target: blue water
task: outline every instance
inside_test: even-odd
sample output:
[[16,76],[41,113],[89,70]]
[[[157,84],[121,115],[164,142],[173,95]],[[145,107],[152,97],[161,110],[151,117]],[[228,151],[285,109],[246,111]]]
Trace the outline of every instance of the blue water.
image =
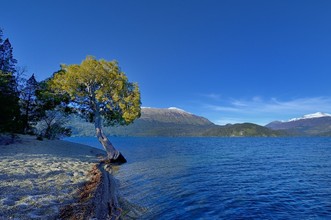
[[[120,191],[122,196],[131,202],[148,208],[147,213],[141,219],[285,219],[331,219],[331,138],[325,138],[120,138],[111,138],[113,144],[127,157],[128,163],[120,167],[116,174],[116,178],[120,181]],[[99,147],[100,145],[95,138],[73,138],[69,140]]]

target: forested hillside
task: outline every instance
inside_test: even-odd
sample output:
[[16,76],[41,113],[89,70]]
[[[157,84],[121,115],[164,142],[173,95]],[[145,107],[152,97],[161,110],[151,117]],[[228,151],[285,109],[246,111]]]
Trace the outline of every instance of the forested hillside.
[[[141,114],[142,112],[141,118],[137,119],[133,124],[127,126],[113,127],[109,127],[105,128],[105,132],[110,135],[117,136],[156,136],[179,137],[242,137],[246,136],[263,137],[273,137],[286,135],[286,132],[277,131],[273,131],[265,127],[249,123],[220,126],[214,124],[207,119],[200,116],[197,116],[176,108],[163,109],[151,108],[142,108]],[[69,124],[72,131],[73,131],[73,135],[80,136],[94,136],[93,125],[86,122],[76,116],[71,119]]]

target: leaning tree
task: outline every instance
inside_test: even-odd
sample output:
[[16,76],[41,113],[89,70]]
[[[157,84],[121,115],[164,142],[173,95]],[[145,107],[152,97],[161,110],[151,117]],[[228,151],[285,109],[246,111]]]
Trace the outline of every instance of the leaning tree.
[[95,125],[96,135],[99,141],[107,152],[110,162],[115,163],[125,163],[126,159],[122,155],[112,144],[105,135],[102,126],[127,125],[133,122],[136,118],[140,117],[141,107],[140,94],[138,84],[129,82],[127,77],[121,70],[116,61],[97,60],[93,57],[89,56],[79,65],[61,65],[61,71],[55,73],[50,83],[50,87],[57,93],[68,94],[71,101],[70,106],[74,108],[81,115],[86,119]]

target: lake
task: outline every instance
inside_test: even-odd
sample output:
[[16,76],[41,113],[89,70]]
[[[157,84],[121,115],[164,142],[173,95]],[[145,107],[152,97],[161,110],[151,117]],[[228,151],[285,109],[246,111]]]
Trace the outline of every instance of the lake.
[[[112,137],[111,140],[115,147],[120,150],[129,162],[121,166],[115,176],[120,182],[120,194],[130,202],[148,208],[147,212],[141,219],[285,219],[326,219],[331,218],[331,138],[156,138]],[[87,144],[100,149],[100,145],[95,137],[91,138],[70,138],[66,140]]]

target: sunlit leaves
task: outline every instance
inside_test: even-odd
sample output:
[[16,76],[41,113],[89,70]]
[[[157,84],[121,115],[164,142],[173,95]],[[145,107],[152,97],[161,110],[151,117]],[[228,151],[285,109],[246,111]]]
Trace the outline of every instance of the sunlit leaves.
[[89,56],[79,65],[62,65],[60,71],[54,75],[51,84],[52,88],[59,93],[66,93],[71,97],[71,101],[76,103],[76,107],[82,112],[89,113],[88,118],[94,119],[93,117],[96,112],[100,113],[106,120],[107,124],[111,125],[122,124],[128,124],[140,116],[140,92],[137,84],[129,82],[125,74],[120,69],[116,61],[97,60],[93,57]]

